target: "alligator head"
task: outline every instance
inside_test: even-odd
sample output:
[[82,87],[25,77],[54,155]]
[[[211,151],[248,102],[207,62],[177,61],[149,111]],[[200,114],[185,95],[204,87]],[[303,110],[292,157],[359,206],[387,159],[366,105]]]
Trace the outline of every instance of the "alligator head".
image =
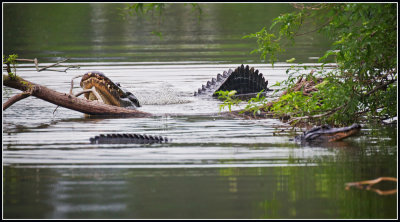
[[347,127],[337,128],[333,128],[327,125],[326,125],[315,127],[305,132],[301,135],[295,137],[295,141],[300,142],[329,142],[338,141],[348,137],[354,135],[359,132],[361,128],[361,124],[354,124],[352,125]]
[[253,94],[253,97],[262,90],[266,91],[270,91],[267,87],[268,83],[263,76],[264,75],[257,70],[254,70],[254,67],[250,68],[247,64],[247,66],[241,65],[233,71],[232,69],[229,69],[228,72],[224,71],[222,75],[218,74],[216,78],[212,78],[212,80],[207,82],[206,85],[202,85],[202,88],[199,88],[197,92],[193,92],[195,96],[208,95],[216,96],[215,92],[222,90],[223,91],[227,91],[236,90],[238,95],[249,95]]
[[[102,73],[97,71],[92,71],[84,74],[81,80],[80,85],[83,89],[91,89],[93,86],[101,97],[104,103],[111,105],[122,107],[133,108],[139,107],[141,106],[137,98],[130,92],[126,90],[121,88],[119,84],[117,84],[112,81]],[[90,100],[97,100],[96,96],[91,93],[85,93],[85,97]]]

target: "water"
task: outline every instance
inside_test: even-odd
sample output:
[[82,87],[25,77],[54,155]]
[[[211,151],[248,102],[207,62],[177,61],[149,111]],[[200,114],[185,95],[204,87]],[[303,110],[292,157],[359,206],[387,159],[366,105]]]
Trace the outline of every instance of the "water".
[[[135,30],[149,30],[158,27],[147,20],[143,21],[147,26],[130,20],[120,23],[115,4],[32,4],[18,4],[5,8],[5,14],[23,12],[12,21],[4,21],[5,29],[14,34],[29,31],[38,36],[49,36],[47,44],[34,41],[33,36],[4,34],[5,54],[13,50],[25,58],[39,57],[39,62],[51,62],[66,57],[72,57],[68,64],[80,65],[81,69],[70,69],[67,73],[51,71],[38,72],[30,65],[20,65],[17,72],[23,78],[62,92],[69,92],[71,77],[92,70],[101,71],[133,92],[145,104],[139,110],[156,114],[150,118],[94,118],[75,111],[56,106],[35,98],[27,98],[16,103],[3,112],[3,218],[18,218],[200,218],[397,218],[397,195],[382,196],[370,191],[354,189],[345,190],[345,183],[397,175],[397,126],[364,126],[358,136],[324,146],[301,146],[292,140],[300,131],[276,119],[250,120],[218,116],[220,101],[193,97],[193,92],[208,80],[225,70],[249,63],[263,73],[271,85],[286,78],[287,65],[282,63],[273,68],[259,60],[258,56],[248,54],[250,41],[241,46],[238,37],[258,29],[267,19],[259,21],[248,15],[260,15],[269,9],[273,17],[291,7],[278,4],[209,4],[204,11],[209,12],[197,27],[197,16],[183,21],[176,18],[186,13],[183,7],[165,13],[170,25],[163,26],[164,40]],[[129,133],[165,136],[173,140],[169,143],[148,145],[126,144],[93,145],[89,143],[89,138],[102,133]],[[309,64],[322,48],[319,44],[306,47],[306,42],[301,42],[299,47],[305,47],[300,60]],[[3,101],[20,92],[3,86]],[[376,188],[391,189],[398,186],[392,183],[383,183]],[[59,24],[65,29],[65,38],[59,37]],[[229,20],[228,14],[233,12],[238,15]],[[46,16],[54,17],[54,21],[42,20]],[[30,22],[21,24],[17,20],[29,19]],[[185,28],[175,23],[186,22]],[[77,84],[74,93],[80,90]],[[179,12],[176,16],[169,15]]]

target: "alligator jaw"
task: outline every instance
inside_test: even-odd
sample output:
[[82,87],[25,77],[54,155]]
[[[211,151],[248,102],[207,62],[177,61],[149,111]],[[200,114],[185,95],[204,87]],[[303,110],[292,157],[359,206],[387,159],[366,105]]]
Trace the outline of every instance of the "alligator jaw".
[[[102,73],[97,71],[87,72],[89,73],[84,74],[81,80],[80,85],[83,89],[89,89],[93,87],[100,96],[104,103],[115,106],[122,107],[133,108],[140,107],[140,104],[136,97],[131,93],[121,88]],[[92,93],[86,93],[85,97],[90,100],[98,100]]]

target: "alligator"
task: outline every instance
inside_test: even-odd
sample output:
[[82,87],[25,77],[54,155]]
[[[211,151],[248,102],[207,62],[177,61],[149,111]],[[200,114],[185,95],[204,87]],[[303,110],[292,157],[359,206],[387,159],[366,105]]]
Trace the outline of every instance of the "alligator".
[[[361,124],[354,124],[347,127],[337,128],[333,128],[327,125],[319,126],[313,128],[307,131],[302,134],[295,137],[295,141],[302,144],[307,143],[316,143],[335,142],[357,134],[361,128]],[[162,143],[166,143],[170,141],[167,137],[156,136],[136,134],[100,134],[100,136],[96,136],[90,139],[90,144],[145,144]]]
[[[230,69],[222,74],[217,74],[217,77],[209,81],[195,92],[193,96],[217,96],[216,92],[221,90],[226,91],[236,90],[238,95],[253,96],[257,95],[260,91],[272,91],[267,88],[268,82],[258,70],[254,70],[254,67],[250,68],[248,66],[241,65],[234,70]],[[130,92],[124,89],[117,83],[113,82],[101,72],[95,71],[84,73],[81,80],[80,85],[83,89],[87,90],[85,96],[88,100],[100,100],[104,103],[121,107],[134,108],[141,106],[139,100]],[[294,138],[296,142],[331,142],[343,139],[353,135],[360,131],[361,126],[358,124],[354,124],[348,127],[334,128],[326,125],[315,127]],[[168,142],[168,138],[157,136],[150,136],[138,134],[109,134],[105,135],[101,134],[100,135],[90,139],[90,142],[95,144],[108,143],[153,143]]]
[[297,142],[306,143],[311,143],[309,142],[316,143],[331,142],[338,141],[356,134],[360,131],[361,127],[361,125],[356,123],[352,125],[347,127],[335,128],[325,125],[315,127],[307,131],[302,134],[295,137],[295,141]]
[[[100,100],[104,103],[111,105],[122,107],[130,108],[134,109],[141,106],[139,101],[132,93],[125,89],[121,88],[120,84],[112,81],[101,72],[97,71],[92,71],[84,74],[81,79],[80,86],[86,90],[94,88],[95,92],[84,93],[87,100]],[[97,94],[98,95],[102,98],[98,98]]]
[[[264,90],[264,93],[271,90],[267,88],[268,83],[263,76],[264,75],[252,67],[241,65],[234,70],[230,69],[228,71],[224,71],[222,75],[218,74],[216,78],[213,78],[195,92],[194,91],[194,96],[217,96],[215,92],[220,90],[225,91],[237,90],[236,97],[244,97],[244,98],[256,96],[260,91]],[[85,97],[89,100],[98,100],[110,105],[135,109],[136,108],[141,106],[139,100],[130,92],[125,89],[121,88],[120,84],[112,81],[101,72],[97,71],[91,71],[84,74],[81,79],[80,85],[85,91]]]

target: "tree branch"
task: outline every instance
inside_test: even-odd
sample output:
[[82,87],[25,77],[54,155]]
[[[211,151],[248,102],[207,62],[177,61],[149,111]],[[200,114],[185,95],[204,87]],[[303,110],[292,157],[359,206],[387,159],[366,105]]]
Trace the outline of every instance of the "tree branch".
[[8,75],[3,75],[3,85],[23,91],[27,91],[31,92],[31,95],[57,105],[80,112],[92,115],[104,115],[119,116],[142,117],[147,117],[152,116],[152,114],[144,112],[137,110],[120,107],[109,105],[96,101],[92,101],[85,99],[78,98],[72,95],[65,93],[61,93],[41,85],[30,82],[22,78],[17,76],[15,79],[11,79]]
[[7,100],[3,105],[3,111],[5,110],[13,104],[18,101],[28,97],[32,94],[28,92],[22,92],[22,93],[15,95]]
[[391,84],[395,82],[395,80],[393,79],[383,84],[376,87],[370,91],[363,95],[364,96],[368,96],[374,93],[382,88],[386,87],[386,86]]
[[291,117],[291,120],[287,122],[289,124],[293,122],[294,121],[303,119],[318,118],[326,116],[331,115],[336,112],[342,108],[346,105],[348,104],[346,103],[347,104],[343,104],[343,105],[329,111],[321,114],[310,116],[293,117]]

